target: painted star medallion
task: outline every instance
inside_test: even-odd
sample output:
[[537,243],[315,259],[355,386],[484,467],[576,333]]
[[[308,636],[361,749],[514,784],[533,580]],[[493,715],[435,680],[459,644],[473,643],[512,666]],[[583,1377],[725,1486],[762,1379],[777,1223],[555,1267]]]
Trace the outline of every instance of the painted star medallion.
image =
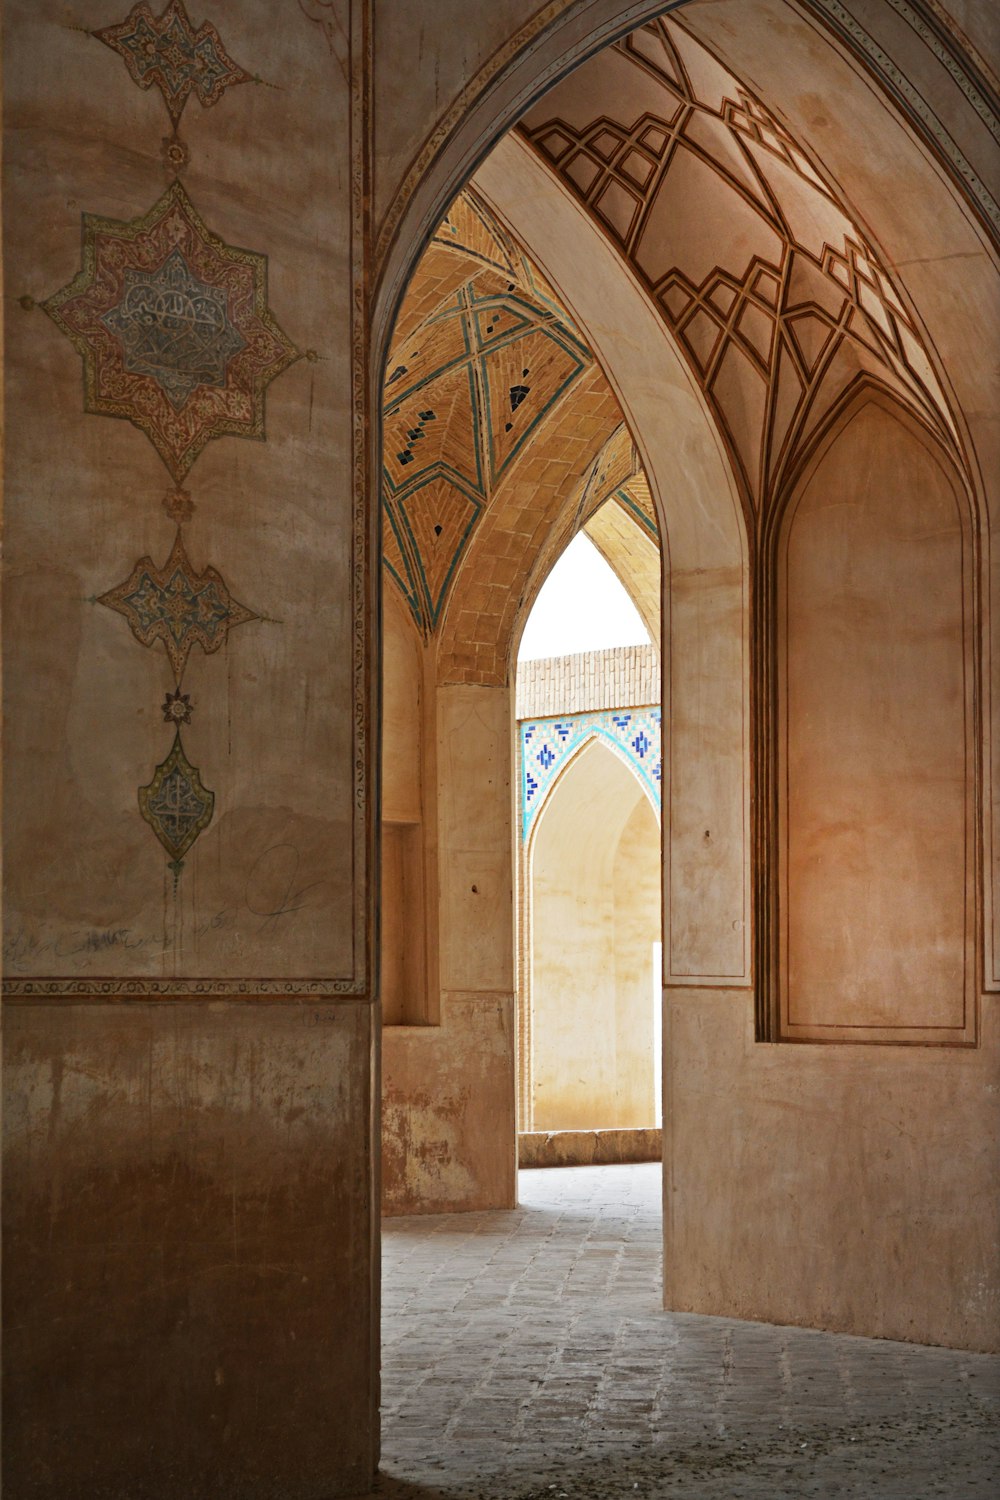
[[213,815],[215,795],[203,786],[199,771],[187,761],[178,728],[170,754],[156,769],[151,782],[138,790],[138,799],[141,815],[150,826],[176,866],[200,834],[209,824]]
[[181,693],[179,688],[173,693],[167,693],[161,706],[165,722],[177,725],[190,724],[192,718],[193,706],[191,702],[190,695]]
[[124,21],[93,32],[94,36],[121,56],[133,81],[145,91],[155,86],[160,90],[175,130],[189,97],[193,93],[203,107],[208,107],[217,103],[229,87],[254,80],[228,54],[215,27],[206,20],[195,30],[182,0],[171,0],[158,18],[144,0],[134,6]]
[[98,597],[98,602],[123,615],[137,641],[150,648],[159,640],[163,641],[179,686],[191,650],[198,644],[208,655],[220,649],[232,628],[260,617],[233,598],[220,573],[210,566],[198,573],[189,562],[179,528],[171,552],[162,568],[157,568],[148,556],[141,557],[124,583]]
[[127,222],[83,215],[83,266],[72,282],[41,304],[84,359],[85,410],[128,419],[149,437],[178,485],[208,441],[228,434],[263,440],[266,385],[302,356],[276,322],[268,306],[266,255],[229,245],[209,231],[180,183],[175,182],[147,214]]

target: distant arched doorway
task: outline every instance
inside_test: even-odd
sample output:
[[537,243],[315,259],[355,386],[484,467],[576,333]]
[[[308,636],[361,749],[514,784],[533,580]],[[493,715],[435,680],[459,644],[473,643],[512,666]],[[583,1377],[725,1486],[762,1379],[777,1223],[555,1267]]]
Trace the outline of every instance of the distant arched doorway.
[[531,1009],[530,1057],[526,1059],[530,1116],[524,1128],[540,1131],[644,1128],[657,1124],[654,995],[660,977],[653,972],[660,935],[660,841],[658,820],[647,790],[634,772],[602,739],[591,738],[560,775],[539,815],[527,852],[527,982],[520,1002]]

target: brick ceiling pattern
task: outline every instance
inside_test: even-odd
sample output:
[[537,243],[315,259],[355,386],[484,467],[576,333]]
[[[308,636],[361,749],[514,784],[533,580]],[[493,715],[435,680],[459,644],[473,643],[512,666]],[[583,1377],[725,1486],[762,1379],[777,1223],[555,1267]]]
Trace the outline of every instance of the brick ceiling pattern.
[[[472,191],[457,198],[421,258],[400,311],[386,371],[383,402],[383,557],[387,573],[405,600],[417,629],[436,644],[441,680],[496,684],[507,681],[514,633],[560,551],[616,488],[637,483],[638,500],[619,509],[618,540],[604,539],[619,555],[624,585],[649,609],[649,563],[638,531],[658,550],[655,517],[640,464],[609,383],[553,289]],[[643,558],[642,576],[631,580],[628,569],[633,556]],[[627,528],[636,530],[635,546],[627,546]]]

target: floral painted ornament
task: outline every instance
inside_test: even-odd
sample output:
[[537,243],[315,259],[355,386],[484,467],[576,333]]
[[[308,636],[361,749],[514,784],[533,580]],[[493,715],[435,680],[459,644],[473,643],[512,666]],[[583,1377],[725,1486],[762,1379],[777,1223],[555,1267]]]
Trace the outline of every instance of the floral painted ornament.
[[133,81],[142,89],[159,88],[175,131],[187,102],[192,92],[204,108],[217,104],[229,87],[255,80],[229,56],[215,27],[206,20],[195,30],[182,0],[171,0],[158,18],[144,0],[134,6],[124,21],[90,33],[122,58]]
[[178,727],[169,756],[157,766],[151,782],[138,789],[139,811],[171,858],[170,868],[176,879],[182,867],[183,857],[211,821],[216,797],[202,783],[199,771],[187,761]]
[[209,440],[228,435],[264,440],[265,391],[270,382],[302,356],[275,321],[268,304],[266,255],[229,245],[206,227],[180,182],[175,182],[146,214],[126,222],[83,214],[81,269],[74,279],[41,305],[83,358],[85,411],[128,419],[149,437],[178,486]]

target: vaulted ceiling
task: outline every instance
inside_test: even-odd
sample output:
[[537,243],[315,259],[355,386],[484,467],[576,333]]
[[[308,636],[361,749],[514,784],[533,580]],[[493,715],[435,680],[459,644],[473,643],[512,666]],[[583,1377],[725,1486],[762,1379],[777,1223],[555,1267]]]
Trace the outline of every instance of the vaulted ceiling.
[[[773,498],[787,491],[809,446],[860,382],[874,382],[903,405],[961,461],[960,443],[932,356],[873,239],[852,215],[836,185],[769,108],[673,16],[652,22],[577,68],[544,96],[517,127],[555,179],[576,198],[645,289],[682,350],[728,451],[751,528],[763,525]],[[398,318],[384,385],[384,563],[424,637],[436,636],[441,671],[452,680],[504,682],[516,627],[553,562],[575,531],[585,526],[623,579],[652,628],[658,605],[659,538],[648,484],[614,393],[573,318],[533,261],[488,207],[472,185],[455,202],[420,260]]]
[[[575,324],[543,277],[471,191],[458,197],[417,267],[398,319],[384,386],[383,541],[385,567],[407,602],[416,625],[428,636],[440,628],[456,577],[464,573],[457,618],[443,648],[454,672],[474,680],[503,680],[506,649],[520,604],[571,536],[616,489],[622,537],[636,530],[636,555],[642,555],[640,531],[657,547],[655,515],[635,451],[610,386]],[[608,528],[605,547],[614,550]]]
[[948,447],[955,444],[955,430],[944,393],[915,323],[872,239],[853,217],[820,162],[813,161],[771,110],[675,18],[655,20],[574,70],[527,114],[519,129],[621,253],[679,339],[721,429],[749,506],[759,513],[786,481],[798,453],[861,374],[875,380],[913,411]]

